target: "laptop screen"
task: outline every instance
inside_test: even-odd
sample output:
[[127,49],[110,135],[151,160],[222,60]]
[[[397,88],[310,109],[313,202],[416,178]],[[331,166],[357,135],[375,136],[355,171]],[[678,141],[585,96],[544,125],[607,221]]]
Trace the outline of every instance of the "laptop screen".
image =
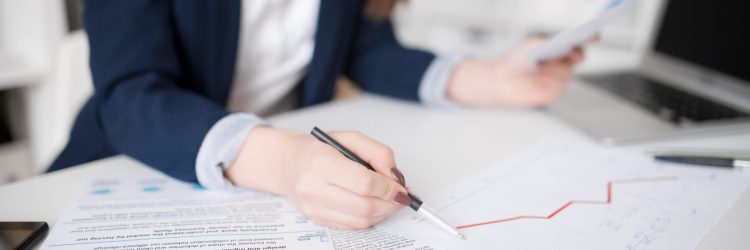
[[750,82],[750,0],[671,0],[668,4],[660,32],[657,38],[655,47],[656,51]]

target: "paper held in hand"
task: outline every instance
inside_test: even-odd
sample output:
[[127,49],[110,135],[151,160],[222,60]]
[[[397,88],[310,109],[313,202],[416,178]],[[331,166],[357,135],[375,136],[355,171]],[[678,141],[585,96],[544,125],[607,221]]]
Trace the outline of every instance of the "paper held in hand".
[[527,53],[527,58],[532,65],[536,65],[540,62],[547,60],[562,58],[567,54],[569,50],[577,46],[583,45],[593,39],[602,27],[610,22],[632,7],[639,0],[614,0],[601,14],[592,20],[580,26],[568,30],[552,38],[543,44]]

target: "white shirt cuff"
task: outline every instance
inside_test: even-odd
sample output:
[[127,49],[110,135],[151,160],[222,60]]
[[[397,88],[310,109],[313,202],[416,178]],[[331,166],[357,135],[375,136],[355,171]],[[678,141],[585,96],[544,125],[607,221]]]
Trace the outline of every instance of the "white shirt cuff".
[[245,113],[233,113],[221,119],[213,125],[204,138],[197,156],[195,168],[198,181],[203,187],[216,190],[239,191],[245,188],[236,186],[224,176],[224,171],[230,167],[239,153],[249,132],[256,126],[269,126],[268,122],[254,115]]
[[447,95],[447,90],[449,82],[455,68],[467,58],[465,54],[454,53],[454,54],[439,55],[434,59],[425,72],[420,83],[419,90],[419,97],[422,104],[430,108],[441,110],[455,110],[464,107],[452,101]]

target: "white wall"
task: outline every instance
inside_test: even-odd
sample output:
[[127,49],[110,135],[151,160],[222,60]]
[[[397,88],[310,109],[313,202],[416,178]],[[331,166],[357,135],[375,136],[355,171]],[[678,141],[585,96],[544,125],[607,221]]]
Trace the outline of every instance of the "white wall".
[[19,94],[24,103],[22,107],[25,118],[27,135],[20,139],[27,144],[29,155],[31,156],[30,167],[35,172],[43,171],[53,158],[54,151],[49,142],[57,124],[55,108],[55,89],[52,83],[54,79],[51,75],[60,41],[66,32],[67,28],[64,12],[64,6],[62,0],[0,0],[0,51],[4,51],[27,66],[39,72],[39,76],[36,81],[14,92]]
[[65,24],[62,1],[48,0],[0,0],[0,48],[11,53],[19,56],[27,63],[40,68],[48,69],[53,62],[49,59],[54,53],[57,43],[65,30]]

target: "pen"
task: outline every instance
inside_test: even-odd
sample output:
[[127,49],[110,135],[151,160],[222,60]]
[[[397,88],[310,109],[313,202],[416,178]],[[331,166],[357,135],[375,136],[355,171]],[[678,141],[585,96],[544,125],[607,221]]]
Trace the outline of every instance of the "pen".
[[[412,200],[410,207],[419,214],[444,230],[462,239],[466,239],[457,229],[435,211],[425,204],[419,199],[410,193],[406,193]],[[321,141],[333,147],[348,158],[362,165],[371,171],[375,171],[373,167],[340,144],[317,127],[314,127],[311,134]]]
[[715,158],[705,157],[683,156],[655,156],[654,159],[662,161],[680,163],[692,164],[703,165],[720,166],[729,167],[735,167],[743,169],[750,169],[750,161],[746,160],[733,159],[729,158]]

